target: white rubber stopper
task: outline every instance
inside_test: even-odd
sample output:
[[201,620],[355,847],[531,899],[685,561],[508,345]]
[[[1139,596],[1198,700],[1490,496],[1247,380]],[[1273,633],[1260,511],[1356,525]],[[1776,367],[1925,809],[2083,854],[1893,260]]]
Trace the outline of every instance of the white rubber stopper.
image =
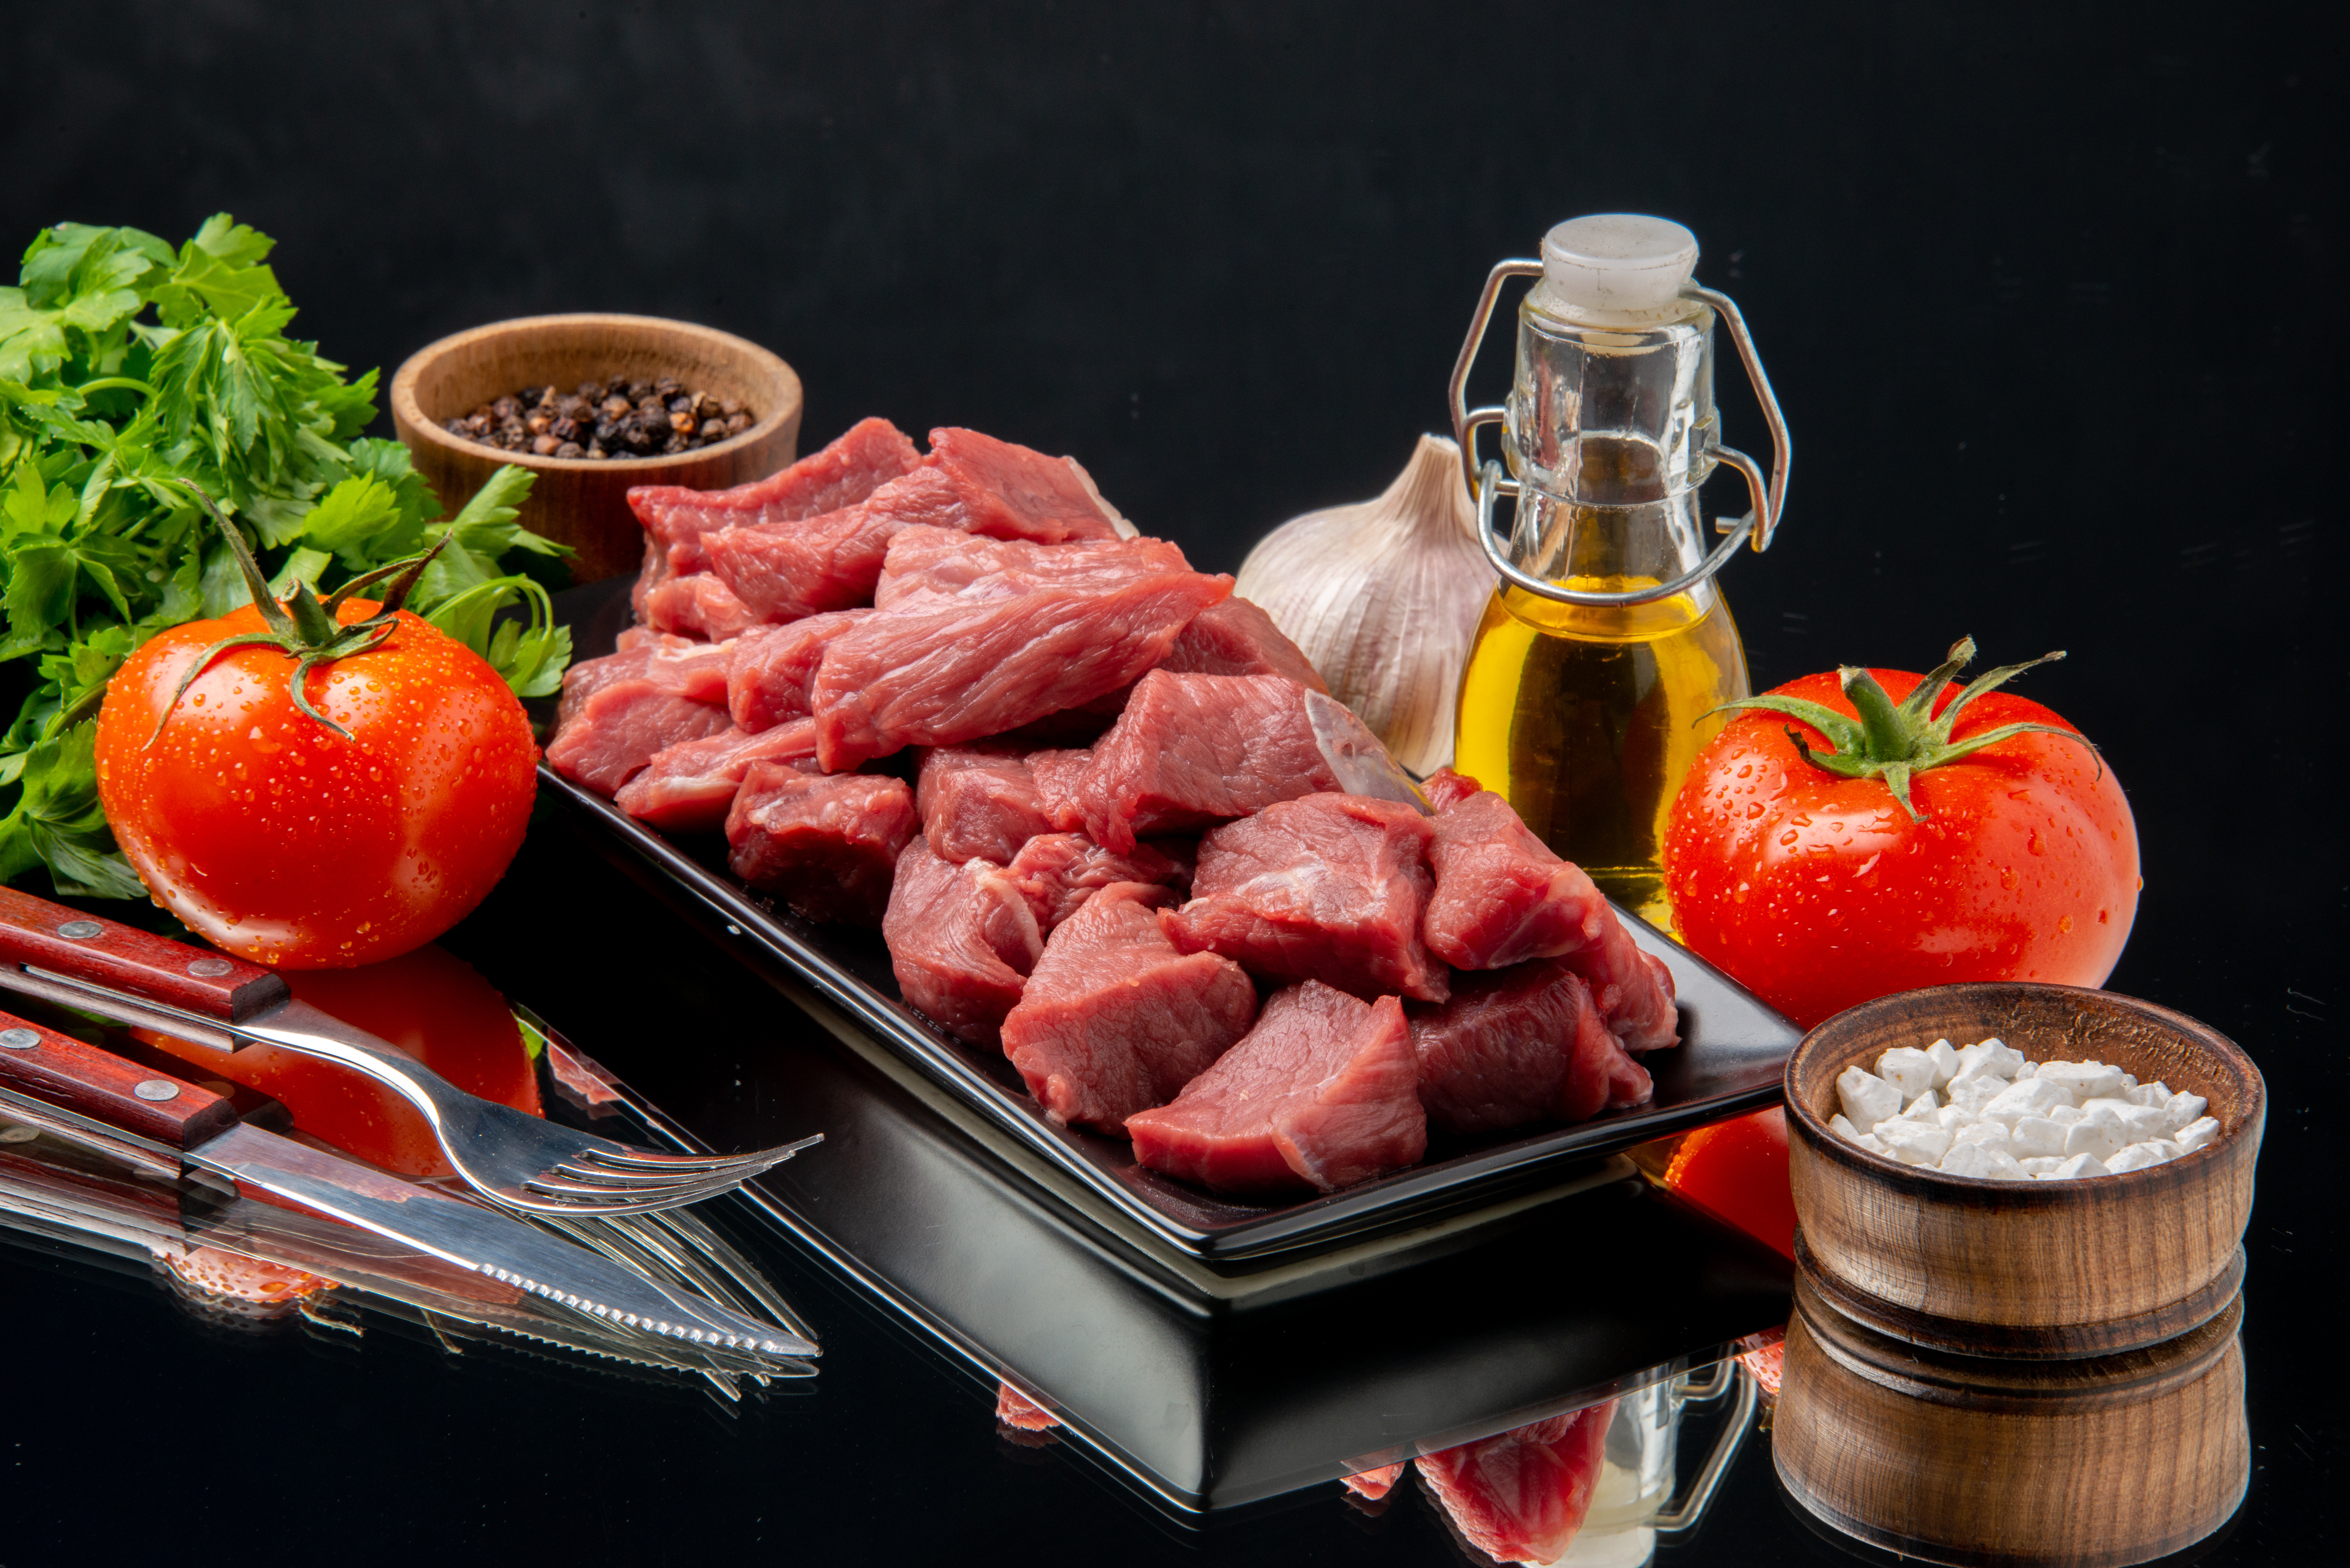
[[1694,234],[1681,224],[1658,217],[1626,213],[1581,216],[1555,225],[1542,241],[1543,277],[1536,289],[1537,306],[1564,316],[1616,323],[1656,320],[1681,313],[1679,293],[1690,277],[1700,251]]

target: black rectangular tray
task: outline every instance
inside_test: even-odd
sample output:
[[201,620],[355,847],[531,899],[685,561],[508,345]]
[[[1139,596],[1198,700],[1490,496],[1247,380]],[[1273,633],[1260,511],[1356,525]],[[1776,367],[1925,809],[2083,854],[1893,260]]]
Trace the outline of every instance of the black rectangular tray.
[[[1557,1184],[1580,1168],[1639,1143],[1778,1103],[1784,1063],[1801,1033],[1733,981],[1627,911],[1617,910],[1638,943],[1672,971],[1680,1008],[1682,1044],[1645,1057],[1656,1088],[1650,1103],[1575,1126],[1475,1139],[1432,1135],[1428,1158],[1416,1168],[1335,1194],[1272,1206],[1232,1201],[1139,1168],[1126,1142],[1052,1123],[1003,1056],[959,1043],[902,1001],[879,934],[806,921],[741,883],[725,869],[723,841],[714,836],[670,839],[633,820],[603,798],[542,766],[542,789],[571,806],[593,830],[721,917],[727,938],[775,957],[818,994],[943,1087],[1161,1243],[1192,1258],[1230,1261],[1336,1245]],[[577,658],[605,655],[629,621],[625,578],[573,588],[557,599],[558,617],[570,622]]]

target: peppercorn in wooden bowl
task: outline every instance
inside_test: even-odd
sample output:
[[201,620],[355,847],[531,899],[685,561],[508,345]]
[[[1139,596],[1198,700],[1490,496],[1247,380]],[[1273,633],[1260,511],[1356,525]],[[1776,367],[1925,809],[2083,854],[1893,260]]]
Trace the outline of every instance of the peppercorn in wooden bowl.
[[[2221,1313],[2239,1293],[2265,1099],[2262,1076],[2240,1047],[2203,1023],[2137,999],[2078,988],[2003,981],[1902,992],[1846,1011],[1811,1031],[1790,1058],[1784,1074],[1798,1267],[1825,1303],[1879,1332],[1916,1345],[1968,1355],[2053,1357],[2111,1355],[2145,1347],[2186,1333]],[[1961,1048],[1994,1037],[2034,1062],[2093,1060],[2204,1098],[2220,1134],[2207,1145],[2161,1164],[2071,1179],[1994,1180],[1902,1163],[1851,1142],[1831,1128],[1846,1068],[1872,1069],[1886,1051],[1948,1040]]]
[[[638,570],[644,537],[625,500],[629,488],[651,483],[718,489],[763,477],[795,460],[802,404],[801,383],[790,366],[774,353],[732,334],[684,322],[625,315],[576,314],[512,319],[471,329],[430,344],[401,365],[390,384],[393,422],[419,470],[447,506],[461,506],[502,463],[532,469],[537,478],[519,519],[525,526],[574,547],[573,576],[584,582]],[[572,418],[580,456],[505,450],[446,427],[527,389],[546,389],[543,402],[502,411],[501,422]],[[631,405],[623,417],[585,407],[569,417],[557,406],[591,384]],[[728,407],[750,416],[746,428],[732,431]],[[593,431],[600,424],[613,439],[600,442]]]

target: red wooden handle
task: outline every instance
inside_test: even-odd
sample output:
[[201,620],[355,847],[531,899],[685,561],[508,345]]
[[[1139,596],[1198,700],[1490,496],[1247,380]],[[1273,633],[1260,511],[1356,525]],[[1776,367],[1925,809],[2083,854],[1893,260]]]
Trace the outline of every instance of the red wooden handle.
[[201,1144],[235,1126],[238,1118],[228,1100],[202,1087],[131,1063],[92,1045],[0,1012],[0,1084],[26,1096],[180,1149]]
[[284,981],[272,971],[210,950],[192,947],[0,887],[0,961],[30,966],[113,989],[223,1023],[234,1023],[291,996]]

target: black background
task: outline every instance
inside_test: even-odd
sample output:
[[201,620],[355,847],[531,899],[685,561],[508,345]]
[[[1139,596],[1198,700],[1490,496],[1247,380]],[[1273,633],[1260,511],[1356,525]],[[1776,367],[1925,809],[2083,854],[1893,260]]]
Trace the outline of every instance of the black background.
[[[176,241],[224,207],[281,241],[273,264],[328,355],[384,370],[439,335],[507,315],[608,308],[708,321],[775,348],[806,382],[806,448],[870,412],[915,431],[952,421],[1083,459],[1122,511],[1220,569],[1284,516],[1380,489],[1420,431],[1444,428],[1443,381],[1486,268],[1578,212],[1656,211],[1700,234],[1700,276],[1742,305],[1799,443],[1782,542],[1725,576],[1760,687],[1843,661],[1922,669],[1963,631],[1999,661],[2070,649],[2024,687],[2096,738],[2133,798],[2147,878],[2135,938],[2111,983],[2210,1020],[2253,1051],[2273,1096],[2248,1294],[2256,1465],[2251,1503],[2218,1562],[2320,1561],[2340,1551],[2339,1233],[2344,802],[2341,732],[2342,33],[2338,7],[1572,5],[274,5],[185,2],[0,10],[0,245],[57,220],[134,223]],[[1181,1552],[1066,1467],[1009,1465],[971,1390],[849,1315],[820,1393],[721,1427],[684,1406],[373,1343],[351,1356],[206,1335],[161,1303],[8,1257],[0,1282],[16,1390],[5,1406],[3,1564],[327,1550],[358,1560],[561,1548],[608,1561],[1150,1560]],[[1454,1562],[1431,1520],[1362,1535],[1328,1505],[1216,1544],[1214,1561]],[[497,978],[540,999],[565,983],[566,932],[510,888],[459,943]],[[1750,1462],[1730,1500],[1752,1517],[1697,1555],[1752,1563],[1814,1554]],[[1768,447],[1749,400],[1725,389],[1729,439]],[[624,935],[588,914],[598,950],[624,953]]]

